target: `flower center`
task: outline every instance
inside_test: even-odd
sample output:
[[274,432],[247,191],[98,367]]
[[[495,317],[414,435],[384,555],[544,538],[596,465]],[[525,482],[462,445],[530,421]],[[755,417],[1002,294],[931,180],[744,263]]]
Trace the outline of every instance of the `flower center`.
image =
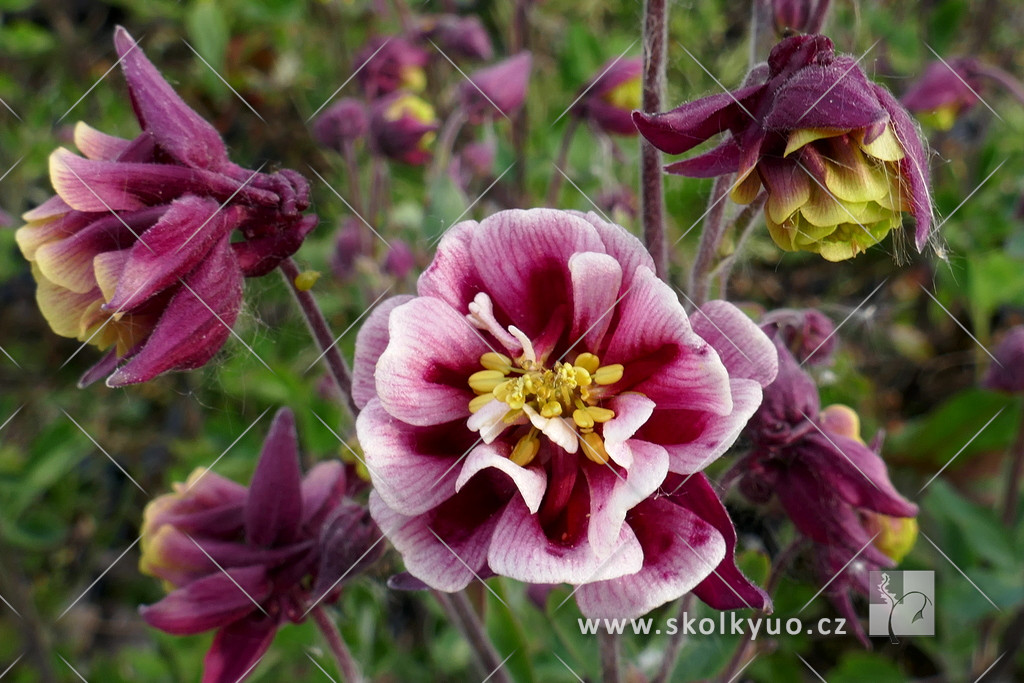
[[598,357],[590,353],[580,353],[572,363],[557,361],[550,369],[525,354],[515,362],[503,354],[491,352],[480,357],[482,369],[469,377],[468,384],[477,395],[468,405],[473,414],[494,400],[507,404],[508,410],[501,419],[508,426],[526,416],[531,424],[528,432],[519,439],[509,457],[514,462],[522,466],[529,464],[540,450],[539,433],[557,430],[571,430],[575,436],[568,451],[575,452],[577,441],[586,457],[597,463],[605,463],[609,459],[602,437],[595,432],[595,426],[615,418],[615,412],[599,405],[605,394],[600,387],[618,382],[623,377],[623,365],[615,364],[602,366]]

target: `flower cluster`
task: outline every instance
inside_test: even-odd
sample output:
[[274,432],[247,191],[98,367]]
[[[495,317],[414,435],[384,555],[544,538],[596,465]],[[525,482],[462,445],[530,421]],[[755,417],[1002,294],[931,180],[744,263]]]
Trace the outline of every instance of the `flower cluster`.
[[742,88],[689,102],[669,112],[657,114],[634,112],[634,120],[642,135],[655,146],[670,154],[682,154],[717,134],[729,132],[724,142],[709,152],[668,165],[667,172],[694,177],[710,177],[736,173],[730,196],[741,205],[753,202],[763,188],[767,195],[765,218],[773,241],[785,251],[812,251],[833,262],[854,257],[882,239],[902,222],[901,212],[910,212],[916,221],[915,244],[922,251],[932,229],[928,160],[913,120],[887,89],[870,82],[851,56],[835,54],[830,40],[819,34],[786,38],[773,49],[768,61],[752,70]]
[[23,216],[28,223],[17,231],[17,244],[32,266],[40,309],[55,333],[112,350],[82,378],[83,385],[112,373],[106,382],[111,387],[147,381],[164,372],[198,367],[206,363],[225,343],[242,303],[242,278],[264,275],[297,250],[318,219],[303,213],[310,203],[307,183],[297,172],[286,170],[271,174],[247,170],[231,162],[219,134],[181,100],[123,28],[116,29],[116,47],[142,133],[131,141],[107,135],[79,122],[75,129],[75,143],[85,158],[61,148],[50,156],[50,178],[57,195]]
[[375,519],[403,557],[410,574],[443,591],[461,590],[475,578],[498,574],[533,583],[570,583],[584,614],[634,617],[692,590],[715,607],[768,606],[767,596],[745,579],[733,563],[736,536],[726,512],[701,470],[727,450],[761,401],[761,389],[775,377],[776,354],[768,338],[732,304],[712,301],[688,317],[671,289],[655,276],[652,261],[638,241],[623,229],[590,215],[540,209],[499,213],[483,221],[459,223],[447,233],[430,268],[420,277],[417,296],[399,296],[378,307],[358,334],[353,393],[361,410],[356,427],[374,486],[369,505]]

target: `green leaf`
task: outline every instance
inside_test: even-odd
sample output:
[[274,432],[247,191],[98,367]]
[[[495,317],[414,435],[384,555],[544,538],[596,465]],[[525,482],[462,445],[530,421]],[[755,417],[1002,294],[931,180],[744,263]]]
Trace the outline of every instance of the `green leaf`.
[[866,653],[850,653],[841,659],[839,665],[828,673],[827,680],[831,683],[860,683],[864,681],[870,681],[874,683],[901,683],[907,679],[894,664],[881,655]]
[[227,46],[230,36],[227,21],[221,5],[212,0],[199,0],[190,7],[186,16],[186,26],[194,48],[216,71],[221,72],[224,68]]
[[[938,479],[929,486],[922,506],[927,515],[946,522],[946,537],[934,541],[958,564],[973,557],[983,559],[1003,569],[1019,569],[1021,562],[1021,555],[1014,546],[1010,533],[1002,524],[993,510],[976,504],[962,497],[944,480]],[[966,557],[959,551],[957,545],[968,551]]]

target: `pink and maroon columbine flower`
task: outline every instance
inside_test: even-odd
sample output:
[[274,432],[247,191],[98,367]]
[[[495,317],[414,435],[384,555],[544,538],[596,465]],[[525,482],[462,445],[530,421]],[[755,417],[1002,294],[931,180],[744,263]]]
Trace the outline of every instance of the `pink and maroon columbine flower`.
[[481,222],[460,222],[445,235],[432,265],[418,280],[418,296],[394,297],[369,317],[357,340],[353,394],[361,410],[356,427],[374,486],[370,512],[403,557],[409,573],[438,590],[457,591],[479,576],[502,575],[531,583],[567,583],[579,586],[575,596],[588,616],[636,616],[692,590],[717,608],[767,607],[768,597],[745,579],[734,564],[735,531],[718,497],[700,471],[731,445],[761,401],[761,388],[775,377],[776,355],[768,338],[732,304],[711,301],[688,318],[672,289],[655,276],[653,262],[638,240],[621,228],[591,215],[539,209],[501,212]]
[[185,484],[175,484],[175,492],[155,498],[146,508],[142,531],[140,571],[164,580],[173,589],[163,600],[140,609],[143,619],[152,626],[172,634],[183,635],[218,630],[204,662],[203,683],[238,683],[268,648],[279,626],[287,619],[299,623],[312,606],[337,600],[342,581],[354,577],[380,556],[380,534],[364,507],[343,500],[346,489],[345,466],[337,461],[319,463],[303,478],[300,470],[296,432],[292,412],[282,408],[274,418],[249,488],[204,469],[196,469]]
[[928,160],[912,119],[886,88],[870,82],[851,56],[834,54],[832,42],[821,34],[786,38],[773,49],[766,65],[756,67],[739,90],[705,97],[662,114],[633,113],[641,134],[662,151],[678,155],[721,133],[729,133],[723,143],[710,151],[665,167],[668,172],[693,177],[709,177],[737,173],[730,196],[739,203],[752,203],[764,187],[767,197],[765,215],[771,237],[781,249],[817,252],[830,261],[849,259],[877,243],[901,223],[903,211],[911,212],[916,221],[915,243],[920,252],[927,242],[932,226]]
[[599,129],[608,133],[620,135],[635,135],[638,131],[632,119],[632,111],[640,107],[642,86],[642,59],[638,58],[613,59],[602,67],[596,76],[584,86],[576,102],[570,110],[573,115],[590,122]]
[[[733,466],[725,480],[739,479],[739,488],[752,502],[765,503],[775,495],[799,532],[816,544],[821,552],[819,567],[826,582],[849,562],[847,575],[836,582],[830,595],[844,614],[856,622],[847,589],[866,586],[866,568],[893,567],[898,544],[881,524],[906,525],[918,512],[917,506],[904,499],[891,484],[885,463],[877,452],[880,444],[870,447],[860,439],[857,413],[844,406],[820,407],[818,391],[811,377],[802,370],[781,339],[775,337],[780,359],[777,379],[765,389],[763,402],[745,429],[752,444],[750,453]],[[850,562],[855,556],[860,563]]]
[[23,216],[27,222],[16,234],[23,255],[32,263],[40,309],[55,333],[112,350],[82,378],[84,384],[112,373],[106,384],[119,386],[146,381],[166,371],[196,368],[204,364],[224,345],[242,301],[242,278],[264,275],[297,250],[318,219],[302,214],[309,204],[308,185],[300,175],[288,169],[272,174],[247,171],[229,160],[219,133],[181,100],[123,28],[116,29],[115,42],[133,106],[143,132],[132,141],[110,136],[79,123],[75,130],[75,142],[85,159],[60,147],[50,157],[50,176],[57,195]]
[[525,51],[500,62],[472,73],[468,80],[460,84],[459,93],[464,111],[471,122],[476,123],[502,116],[509,116],[521,107],[525,98],[532,65],[532,53]]

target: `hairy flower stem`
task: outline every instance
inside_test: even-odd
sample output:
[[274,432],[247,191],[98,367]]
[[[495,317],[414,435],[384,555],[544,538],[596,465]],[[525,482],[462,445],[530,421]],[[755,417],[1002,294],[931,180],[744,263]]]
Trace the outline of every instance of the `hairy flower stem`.
[[1006,485],[1002,518],[1004,523],[1010,528],[1014,527],[1018,505],[1020,490],[1021,480],[1024,475],[1024,412],[1022,412],[1018,433],[1011,451],[1012,462]]
[[[665,211],[664,200],[662,160],[661,152],[645,140],[641,140],[641,212],[645,244],[654,261],[657,275],[664,280],[668,281],[668,247],[665,234],[664,215]],[[662,111],[666,68],[666,48],[668,29],[666,0],[644,0],[642,109],[649,113]]]
[[736,230],[739,234],[732,252],[715,267],[709,276],[711,278],[717,275],[719,279],[719,298],[727,299],[728,282],[735,262],[750,235],[757,224],[756,219],[767,200],[767,193],[762,192],[751,204],[747,205],[731,223],[725,231]]
[[716,178],[709,197],[709,204],[703,226],[698,250],[691,274],[689,286],[690,297],[697,308],[705,303],[709,295],[711,270],[718,253],[725,230],[724,219],[727,195],[732,183],[732,173]]
[[488,681],[492,680],[498,683],[511,683],[511,679],[504,668],[502,659],[498,654],[483,624],[464,591],[449,594],[438,591],[432,592],[449,618],[456,625],[466,638],[477,657],[478,663]]
[[598,637],[599,641],[603,683],[621,683],[621,638],[618,634],[598,629]]
[[314,621],[325,638],[342,675],[344,683],[362,683],[363,679],[358,666],[334,622],[327,614],[322,606],[318,605],[310,611]]
[[294,279],[301,273],[293,258],[287,258],[280,265],[280,269],[301,310],[313,337],[322,351],[331,375],[345,399],[353,418],[358,416],[359,411],[352,396],[352,381],[350,371],[336,344],[336,340],[318,304],[310,292],[299,289]]
[[345,140],[342,145],[343,156],[346,167],[346,174],[348,177],[350,200],[354,212],[361,214],[365,214],[365,206],[363,200],[363,195],[360,183],[359,165],[353,141],[349,140]]
[[579,124],[579,120],[575,117],[571,117],[568,122],[564,131],[559,151],[555,165],[555,173],[552,174],[552,178],[549,185],[544,206],[551,208],[556,208],[556,204],[563,181],[564,177],[562,172],[566,166],[568,154],[573,140]]
[[[657,674],[651,683],[670,683],[671,675],[676,665],[683,646],[686,640],[684,629],[676,629],[675,633],[671,635]],[[688,611],[692,605],[694,594],[690,592],[683,596],[677,615],[677,622],[685,621]]]

